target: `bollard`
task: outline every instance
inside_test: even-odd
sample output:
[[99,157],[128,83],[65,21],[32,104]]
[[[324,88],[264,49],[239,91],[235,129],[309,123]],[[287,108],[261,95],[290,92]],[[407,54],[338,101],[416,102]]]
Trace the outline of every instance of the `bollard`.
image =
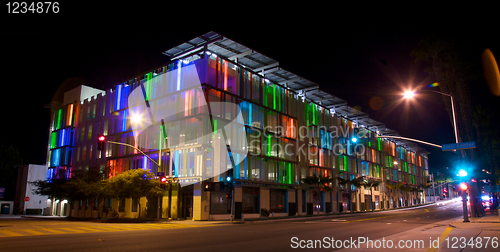
[[244,221],[244,213],[241,213],[241,221]]
[[498,207],[497,207],[499,218],[499,222],[500,220],[500,206]]

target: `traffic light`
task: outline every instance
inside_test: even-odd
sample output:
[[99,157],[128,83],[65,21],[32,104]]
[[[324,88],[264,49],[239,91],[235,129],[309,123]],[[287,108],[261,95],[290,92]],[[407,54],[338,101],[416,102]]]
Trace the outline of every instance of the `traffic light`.
[[228,169],[230,170],[227,170],[226,182],[229,184],[232,184],[233,182],[233,169]]
[[204,191],[214,191],[214,184],[210,182],[205,182],[204,181],[203,186]]
[[104,149],[104,145],[106,140],[106,137],[103,135],[102,135],[98,136],[97,150],[101,150],[100,151]]
[[462,183],[460,184],[460,188],[462,191],[466,191],[468,189],[468,185],[466,183]]
[[227,199],[231,199],[232,198],[232,194],[231,193],[227,193],[226,196]]
[[359,140],[358,139],[359,128],[355,128],[354,127],[353,132],[351,139],[352,142],[355,143]]
[[159,176],[159,179],[161,183],[160,182],[160,186],[162,189],[166,189],[166,184],[168,184],[168,179],[164,176]]

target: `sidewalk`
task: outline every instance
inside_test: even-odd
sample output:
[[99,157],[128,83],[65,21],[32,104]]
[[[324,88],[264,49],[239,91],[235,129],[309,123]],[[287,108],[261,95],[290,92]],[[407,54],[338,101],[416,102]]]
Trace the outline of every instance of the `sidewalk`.
[[449,225],[455,228],[462,229],[481,229],[491,231],[497,231],[497,237],[500,237],[500,220],[498,214],[498,210],[492,210],[490,211],[486,211],[486,215],[482,217],[469,218],[469,222],[463,222],[463,217],[457,220],[450,223]]
[[[451,202],[454,200],[447,200],[445,201],[441,201],[429,203],[408,207],[394,209],[376,210],[372,212],[371,211],[361,212],[355,212],[335,213],[315,215],[311,215],[291,216],[271,218],[270,217],[264,218],[258,218],[246,219],[242,221],[238,219],[232,222],[229,220],[208,221],[182,220],[171,220],[167,219],[155,220],[149,220],[145,222],[170,223],[179,223],[196,225],[217,224],[242,224],[246,223],[269,222],[295,221],[298,220],[313,220],[333,218],[341,218],[349,216],[355,216],[369,214],[373,214],[390,212],[395,211],[402,211],[426,207],[436,204],[446,204]],[[15,216],[9,215],[12,218],[34,218],[41,219],[64,220],[68,220],[68,217],[54,216],[28,215]],[[99,219],[86,220],[89,221],[99,221]],[[84,218],[80,221],[86,221]]]

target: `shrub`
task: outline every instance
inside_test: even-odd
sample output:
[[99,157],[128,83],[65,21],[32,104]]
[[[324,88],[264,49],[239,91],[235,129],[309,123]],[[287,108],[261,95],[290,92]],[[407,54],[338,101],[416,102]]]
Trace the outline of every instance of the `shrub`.
[[262,208],[261,211],[261,216],[264,217],[269,217],[270,213],[269,210]]

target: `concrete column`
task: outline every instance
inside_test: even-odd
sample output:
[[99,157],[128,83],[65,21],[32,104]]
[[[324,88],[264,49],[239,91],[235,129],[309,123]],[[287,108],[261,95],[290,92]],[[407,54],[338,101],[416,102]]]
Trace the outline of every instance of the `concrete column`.
[[169,190],[165,191],[163,196],[161,200],[162,200],[161,218],[166,219],[164,218],[168,218],[169,202],[169,198],[168,191]]
[[173,184],[172,186],[172,190],[171,209],[171,216],[172,220],[175,220],[179,218],[179,203],[178,201],[180,197],[179,196],[179,191],[180,187],[176,184]]
[[200,183],[195,183],[193,186],[193,220],[202,220],[202,184]]
[[299,215],[303,214],[302,209],[303,202],[302,195],[302,189],[297,189],[296,192],[298,196],[297,198],[298,198],[297,204],[298,208],[298,211],[297,211]]
[[260,194],[260,204],[261,208],[265,209],[270,210],[270,193],[269,188],[263,187],[261,187]]
[[194,186],[193,191],[193,220],[209,220],[210,214],[209,210],[210,202],[210,196],[209,192],[204,192],[202,183],[198,183],[193,185]]

